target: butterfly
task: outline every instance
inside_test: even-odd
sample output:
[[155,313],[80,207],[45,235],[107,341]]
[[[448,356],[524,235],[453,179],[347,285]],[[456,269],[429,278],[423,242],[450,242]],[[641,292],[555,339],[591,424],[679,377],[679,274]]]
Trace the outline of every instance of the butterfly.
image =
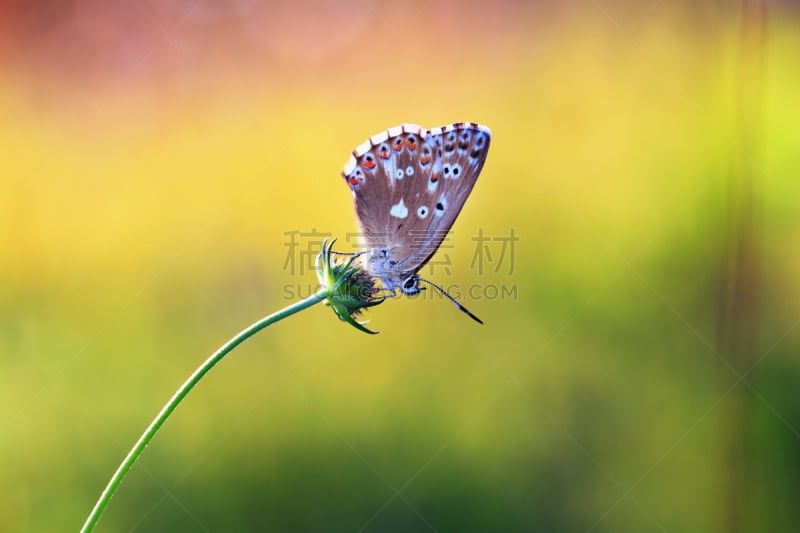
[[483,322],[437,285],[419,276],[418,272],[433,256],[448,233],[465,203],[484,165],[491,140],[491,129],[475,123],[464,122],[431,129],[412,124],[404,124],[373,136],[354,150],[342,173],[354,196],[354,205],[363,240],[366,246],[364,265],[368,272],[380,280],[384,288],[394,295],[397,289],[408,296],[420,293],[420,280],[433,286],[477,322]]

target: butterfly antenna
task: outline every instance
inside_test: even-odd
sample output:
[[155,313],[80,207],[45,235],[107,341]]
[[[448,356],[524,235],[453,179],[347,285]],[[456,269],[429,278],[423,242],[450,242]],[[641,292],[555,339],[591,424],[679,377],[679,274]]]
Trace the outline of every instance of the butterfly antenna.
[[464,312],[470,317],[478,323],[483,324],[483,321],[471,312],[464,306],[454,298],[446,292],[443,288],[432,282],[426,279],[422,278],[418,278],[419,280],[424,282],[428,284],[436,289],[442,294],[446,297],[459,309]]
[[331,253],[336,255],[347,256],[353,256],[358,257],[366,253],[366,251],[352,252],[343,252],[333,251],[332,249]]

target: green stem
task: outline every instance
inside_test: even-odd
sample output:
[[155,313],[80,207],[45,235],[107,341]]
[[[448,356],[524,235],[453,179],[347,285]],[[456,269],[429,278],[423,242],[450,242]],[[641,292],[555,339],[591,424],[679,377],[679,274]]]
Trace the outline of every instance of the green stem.
[[261,319],[239,333],[208,358],[183,384],[166,404],[141,436],[120,465],[108,483],[80,531],[86,533],[93,530],[116,490],[130,469],[166,420],[190,391],[212,368],[237,346],[256,333],[266,327],[322,301],[328,296],[328,291],[321,290],[316,293],[279,311]]

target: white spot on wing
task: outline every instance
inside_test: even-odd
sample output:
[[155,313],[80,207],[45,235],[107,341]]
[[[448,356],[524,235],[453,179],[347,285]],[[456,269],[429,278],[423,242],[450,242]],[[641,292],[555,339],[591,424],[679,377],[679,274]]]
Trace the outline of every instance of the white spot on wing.
[[388,137],[395,137],[403,133],[403,125],[395,127],[389,129],[387,133],[388,133]]
[[372,145],[371,145],[369,140],[367,140],[356,148],[354,152],[355,157],[359,157],[369,151]]
[[435,207],[434,213],[437,217],[441,217],[447,209],[447,202],[443,192],[439,198]]
[[412,176],[414,173],[414,169],[412,166],[408,166],[405,172],[407,176]]
[[420,219],[424,219],[426,218],[428,214],[428,207],[423,205],[418,208],[417,214]]
[[385,131],[378,134],[377,134],[370,138],[371,142],[375,145],[378,145],[384,142],[388,139],[388,132]]
[[401,125],[403,132],[416,134],[422,136],[425,131],[420,125],[406,123],[406,124]]
[[346,175],[350,175],[348,174],[352,173],[355,168],[357,163],[355,158],[352,154],[349,159],[344,168],[343,173]]
[[408,209],[404,204],[403,199],[399,199],[401,200],[396,204],[391,207],[390,214],[395,217],[401,219],[406,217],[408,213]]
[[479,124],[477,127],[477,129],[484,133],[489,137],[491,138],[492,133],[490,129],[490,128],[487,127]]

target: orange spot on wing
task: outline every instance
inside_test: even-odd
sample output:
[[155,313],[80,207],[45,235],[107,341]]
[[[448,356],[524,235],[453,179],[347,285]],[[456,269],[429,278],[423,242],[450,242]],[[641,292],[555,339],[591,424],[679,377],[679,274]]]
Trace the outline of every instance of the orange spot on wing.
[[369,169],[372,169],[376,167],[376,163],[374,161],[368,160],[366,160],[362,162],[362,167]]
[[382,151],[378,154],[381,159],[389,159],[390,155],[390,153],[387,149],[387,151]]
[[421,163],[424,165],[426,165],[432,161],[431,157],[422,157],[421,159]]
[[355,185],[359,182],[358,181],[356,177],[352,177],[348,180],[351,185]]

